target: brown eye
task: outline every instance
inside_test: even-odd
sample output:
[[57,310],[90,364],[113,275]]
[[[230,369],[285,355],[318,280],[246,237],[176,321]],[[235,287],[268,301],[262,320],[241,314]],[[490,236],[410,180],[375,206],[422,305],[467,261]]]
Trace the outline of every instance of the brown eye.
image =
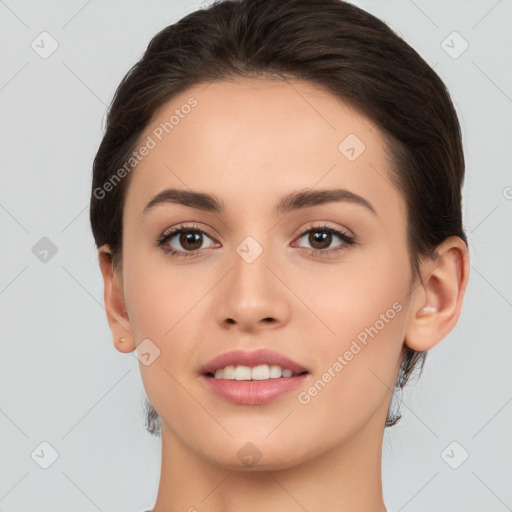
[[179,242],[184,249],[191,250],[196,250],[200,248],[203,242],[203,238],[200,232],[193,231],[185,232],[185,231],[180,234],[179,238]]
[[315,231],[310,231],[308,238],[308,241],[311,245],[313,249],[317,249],[319,250],[328,248],[332,241],[332,233],[324,231],[317,230]]
[[[205,248],[211,248],[215,246],[215,241],[200,228],[193,226],[180,225],[180,226],[172,230],[161,235],[156,244],[161,247],[164,252],[173,256],[190,256],[198,254]],[[204,245],[210,239],[210,245]]]
[[[303,245],[305,243],[311,247],[304,247],[305,250],[315,255],[330,255],[343,250],[355,243],[355,238],[340,230],[329,226],[320,226],[305,230],[299,237],[299,245]],[[342,242],[331,247],[336,238]]]

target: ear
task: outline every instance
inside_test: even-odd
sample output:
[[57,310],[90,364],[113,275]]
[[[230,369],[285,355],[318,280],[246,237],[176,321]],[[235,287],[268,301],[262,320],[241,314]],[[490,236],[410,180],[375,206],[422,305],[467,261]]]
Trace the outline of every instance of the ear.
[[423,263],[421,270],[422,278],[422,283],[417,284],[413,292],[411,316],[405,335],[405,345],[417,351],[425,351],[430,349],[442,340],[451,331],[458,321],[469,276],[469,256],[467,246],[461,238],[453,236],[443,241],[437,248],[438,256],[435,260],[429,259]]
[[125,306],[122,281],[121,277],[114,273],[111,251],[109,245],[103,245],[98,250],[98,254],[99,262],[104,282],[104,299],[108,322],[112,333],[115,348],[121,352],[125,353],[132,352],[136,348],[130,321]]

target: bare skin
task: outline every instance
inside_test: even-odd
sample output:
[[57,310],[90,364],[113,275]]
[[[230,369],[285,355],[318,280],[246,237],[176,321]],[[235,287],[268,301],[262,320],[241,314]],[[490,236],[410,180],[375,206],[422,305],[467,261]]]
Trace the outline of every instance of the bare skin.
[[[104,299],[115,348],[126,354],[147,338],[159,348],[160,356],[147,366],[139,364],[147,395],[162,419],[162,459],[160,484],[154,512],[315,511],[385,512],[381,481],[381,454],[384,425],[404,344],[418,351],[430,350],[452,330],[458,320],[470,269],[467,248],[462,240],[452,236],[439,246],[440,258],[422,262],[423,283],[412,282],[406,243],[406,210],[404,201],[390,182],[391,170],[384,141],[375,125],[339,100],[309,83],[241,79],[198,85],[178,95],[156,113],[141,141],[193,96],[198,103],[138,164],[131,176],[123,213],[122,271],[114,275],[108,245],[98,249],[105,286]],[[213,357],[233,349],[252,350],[261,348],[274,349],[307,367],[309,373],[302,387],[261,406],[229,403],[205,387],[198,370]],[[296,191],[344,188],[366,199],[376,212],[356,202],[340,201],[307,206],[282,214],[273,210],[282,197]],[[146,204],[166,187],[208,193],[223,202],[226,211],[217,213],[174,203],[160,204],[143,213]],[[174,250],[197,253],[188,257],[168,255],[155,243],[164,232],[182,224],[204,232],[197,246],[181,245],[179,234],[165,244]],[[353,162],[337,147],[351,133],[366,145],[364,150]],[[235,250],[250,235],[264,251],[250,264]],[[344,355],[369,326],[377,326],[378,332],[352,357]],[[315,242],[313,233],[325,233],[323,225],[346,232],[357,241],[351,246],[334,234]],[[245,446],[254,446],[262,457],[249,467],[238,452]],[[319,379],[325,384],[318,392],[308,391]],[[342,369],[333,364],[343,357]],[[315,228],[310,236],[301,232]]]

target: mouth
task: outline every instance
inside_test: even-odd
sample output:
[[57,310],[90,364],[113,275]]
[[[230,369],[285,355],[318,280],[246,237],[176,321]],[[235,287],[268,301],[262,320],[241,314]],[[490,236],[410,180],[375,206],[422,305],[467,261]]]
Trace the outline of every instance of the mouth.
[[270,349],[259,349],[252,351],[236,350],[224,353],[212,359],[200,369],[200,374],[206,375],[212,378],[220,379],[239,380],[262,380],[282,378],[287,378],[300,375],[305,373],[309,373],[308,369],[285,355]]
[[202,368],[200,372],[202,380],[211,391],[230,403],[241,405],[262,405],[272,401],[303,384],[310,374],[309,370],[280,353],[265,349],[251,352],[243,351],[234,351],[223,354],[213,359]]
[[263,381],[273,379],[289,378],[307,374],[310,373],[306,370],[298,372],[288,368],[284,368],[279,365],[262,364],[254,367],[239,365],[229,365],[223,368],[216,369],[215,372],[208,372],[204,374],[208,377],[216,379],[221,379],[243,381]]

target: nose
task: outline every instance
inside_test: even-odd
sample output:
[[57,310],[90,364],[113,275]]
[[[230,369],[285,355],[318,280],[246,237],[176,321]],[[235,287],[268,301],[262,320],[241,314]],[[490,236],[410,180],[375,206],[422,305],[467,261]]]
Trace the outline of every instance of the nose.
[[265,329],[275,329],[283,326],[289,322],[292,295],[284,283],[285,279],[270,251],[265,249],[252,263],[250,258],[246,258],[243,252],[235,252],[231,261],[232,267],[226,279],[223,279],[217,296],[216,309],[216,321],[225,329],[237,329],[244,332],[255,331]]

